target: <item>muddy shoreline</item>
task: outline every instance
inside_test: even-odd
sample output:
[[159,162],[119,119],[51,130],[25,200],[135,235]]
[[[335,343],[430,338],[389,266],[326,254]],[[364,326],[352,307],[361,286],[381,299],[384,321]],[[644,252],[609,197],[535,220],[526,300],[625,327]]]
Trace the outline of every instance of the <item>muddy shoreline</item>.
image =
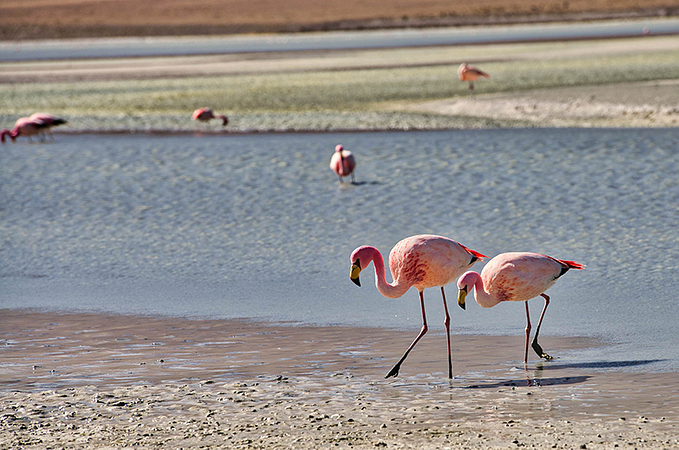
[[531,360],[525,371],[504,356],[520,348],[520,337],[454,336],[454,362],[456,378],[450,383],[442,372],[441,334],[428,336],[408,360],[398,378],[386,380],[382,376],[410,338],[406,331],[334,327],[309,327],[229,321],[2,310],[3,357],[0,387],[0,447],[15,448],[130,446],[147,449],[155,446],[229,448],[318,448],[323,445],[344,448],[505,448],[523,445],[534,448],[678,448],[679,387],[675,373],[643,373],[644,361],[628,362],[617,367],[597,364],[569,364],[569,354],[577,349],[605,344],[582,338],[545,338],[543,344],[562,356],[549,364]]

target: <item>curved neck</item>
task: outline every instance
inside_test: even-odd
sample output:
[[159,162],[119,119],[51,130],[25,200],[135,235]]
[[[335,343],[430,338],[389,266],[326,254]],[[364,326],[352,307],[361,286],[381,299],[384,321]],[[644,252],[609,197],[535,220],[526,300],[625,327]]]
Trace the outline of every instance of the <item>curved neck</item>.
[[483,281],[480,275],[476,272],[470,272],[470,280],[473,284],[473,287],[475,290],[474,294],[476,302],[483,308],[491,308],[499,303],[496,299],[492,298],[489,293],[485,290]]
[[370,256],[374,264],[375,270],[375,274],[376,286],[379,292],[386,297],[391,298],[398,298],[405,294],[405,293],[412,285],[400,283],[397,279],[394,283],[388,283],[385,278],[385,267],[384,260],[381,254],[377,249],[373,248]]

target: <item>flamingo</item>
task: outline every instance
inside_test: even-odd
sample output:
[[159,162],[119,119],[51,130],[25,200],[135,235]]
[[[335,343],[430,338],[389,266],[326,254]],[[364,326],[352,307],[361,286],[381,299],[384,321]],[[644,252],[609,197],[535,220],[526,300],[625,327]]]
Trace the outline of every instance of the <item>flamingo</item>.
[[538,336],[545,312],[550,302],[550,297],[544,293],[549,288],[563,275],[570,269],[585,269],[584,265],[573,261],[561,260],[541,254],[521,252],[512,252],[498,255],[491,259],[483,269],[480,275],[473,271],[466,272],[457,282],[458,291],[458,305],[465,310],[465,298],[470,289],[475,289],[475,300],[481,307],[490,308],[504,301],[525,301],[527,319],[524,358],[524,364],[527,364],[528,354],[528,345],[531,327],[528,305],[528,300],[540,295],[546,300],[537,326],[535,335],[531,346],[538,355],[546,360],[551,360],[553,357],[544,352],[538,341]]
[[9,135],[12,141],[15,142],[17,137],[22,136],[27,136],[31,144],[32,142],[31,136],[41,135],[46,126],[43,121],[36,119],[32,120],[28,118],[19,118],[15,124],[15,126],[12,130],[4,129],[0,132],[0,141],[4,144],[6,135]]
[[374,263],[376,284],[378,291],[387,298],[399,298],[412,286],[418,290],[422,315],[422,327],[418,335],[399,360],[384,378],[396,377],[402,364],[412,349],[428,330],[426,318],[423,292],[424,288],[440,286],[445,313],[444,322],[447,333],[448,359],[448,377],[452,380],[452,360],[450,336],[450,321],[445,294],[444,286],[453,281],[477,261],[485,256],[449,238],[435,235],[417,235],[403,239],[394,246],[389,255],[389,267],[394,282],[388,283],[385,279],[385,269],[383,257],[374,246],[362,246],[355,249],[350,256],[351,264],[350,279],[360,287],[359,273],[372,262]]
[[458,69],[458,76],[460,81],[468,81],[469,83],[470,94],[473,98],[474,92],[474,81],[482,77],[490,78],[490,75],[476,68],[477,67],[468,66],[467,63],[462,63]]
[[217,118],[222,119],[222,125],[225,126],[228,124],[228,118],[224,115],[218,114],[214,114],[210,108],[199,108],[193,112],[192,116],[193,120],[198,120],[202,122],[208,122],[209,120]]
[[35,121],[35,120],[44,122],[44,131],[48,133],[51,137],[51,141],[55,141],[53,135],[51,131],[51,128],[64,124],[68,123],[66,119],[55,117],[51,114],[45,113],[34,113],[27,119]]
[[343,177],[351,175],[351,182],[355,183],[354,175],[353,172],[356,165],[355,159],[352,152],[344,149],[342,145],[337,145],[335,148],[335,152],[331,158],[330,167],[339,177],[341,183],[343,183]]

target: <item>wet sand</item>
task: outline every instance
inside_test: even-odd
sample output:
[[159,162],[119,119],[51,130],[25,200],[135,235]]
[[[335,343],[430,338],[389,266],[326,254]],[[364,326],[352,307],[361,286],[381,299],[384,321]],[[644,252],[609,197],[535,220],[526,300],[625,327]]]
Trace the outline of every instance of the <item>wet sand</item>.
[[455,379],[450,383],[445,376],[445,338],[438,329],[429,333],[407,359],[398,378],[385,380],[384,375],[413,338],[413,332],[384,329],[300,326],[231,321],[51,313],[3,309],[0,316],[3,343],[0,370],[0,446],[32,448],[99,446],[253,448],[376,448],[509,448],[525,446],[539,448],[679,448],[677,425],[679,414],[679,381],[674,373],[644,373],[644,361],[569,363],[569,355],[593,346],[606,352],[606,344],[583,338],[544,337],[540,343],[557,358],[541,364],[532,356],[526,371],[522,366],[522,337],[453,335]]

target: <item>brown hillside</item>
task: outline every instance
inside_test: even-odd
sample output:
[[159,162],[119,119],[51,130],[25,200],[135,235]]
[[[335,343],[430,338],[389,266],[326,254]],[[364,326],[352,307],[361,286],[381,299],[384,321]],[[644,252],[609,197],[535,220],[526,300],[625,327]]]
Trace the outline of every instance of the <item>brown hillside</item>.
[[479,0],[469,1],[431,0],[425,1],[409,0],[376,1],[354,0],[119,0],[3,0],[0,4],[0,39],[108,36],[138,36],[196,34],[215,34],[369,28],[405,26],[445,25],[611,17],[671,15],[679,13],[679,0]]

